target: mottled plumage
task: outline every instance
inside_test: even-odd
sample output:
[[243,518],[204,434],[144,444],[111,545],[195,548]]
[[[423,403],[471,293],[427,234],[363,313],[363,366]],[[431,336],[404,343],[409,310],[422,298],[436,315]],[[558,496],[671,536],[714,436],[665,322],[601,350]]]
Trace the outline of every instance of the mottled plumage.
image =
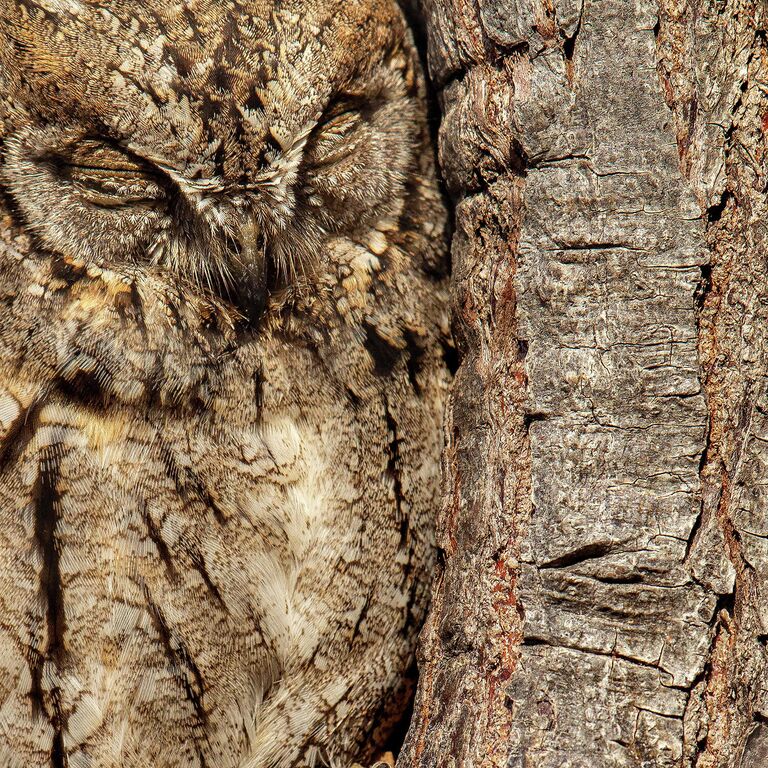
[[401,703],[398,694],[427,600],[442,404],[447,381],[440,346],[447,333],[444,298],[444,210],[436,188],[418,60],[395,2],[383,0],[0,0],[0,768],[280,768],[371,759]]

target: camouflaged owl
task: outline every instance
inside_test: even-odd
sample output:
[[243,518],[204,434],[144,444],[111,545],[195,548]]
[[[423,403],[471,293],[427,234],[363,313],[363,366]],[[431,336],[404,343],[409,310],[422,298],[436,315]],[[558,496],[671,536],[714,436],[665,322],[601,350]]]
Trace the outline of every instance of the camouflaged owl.
[[428,594],[443,402],[446,389],[445,214],[434,176],[422,75],[409,33],[395,2],[385,0],[0,0],[0,768],[280,768],[321,765],[343,766],[375,757],[402,705],[403,682]]

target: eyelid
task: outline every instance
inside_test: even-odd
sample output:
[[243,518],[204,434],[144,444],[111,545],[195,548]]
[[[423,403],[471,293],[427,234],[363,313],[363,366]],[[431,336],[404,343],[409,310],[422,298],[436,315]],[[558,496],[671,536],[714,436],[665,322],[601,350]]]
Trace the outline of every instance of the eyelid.
[[83,139],[68,147],[56,157],[60,163],[75,167],[110,170],[117,172],[123,171],[128,172],[132,171],[150,174],[154,171],[146,162],[123,149],[99,139]]
[[142,168],[126,166],[118,166],[100,165],[85,163],[80,163],[64,160],[61,164],[69,168],[96,173],[113,173],[137,176],[137,177],[154,175],[146,169]]
[[354,94],[341,94],[331,101],[324,111],[319,122],[319,126],[326,126],[338,119],[345,116],[360,116],[367,100],[363,96]]
[[342,135],[357,126],[359,123],[360,114],[358,112],[348,111],[335,116],[323,123],[319,126],[324,135],[335,134]]
[[101,177],[106,181],[117,178],[129,179],[133,181],[149,180],[159,184],[162,174],[146,161],[126,151],[99,140],[84,139],[55,154],[52,159],[57,167],[66,171],[68,175],[80,175],[93,178]]
[[76,185],[80,192],[94,204],[109,207],[132,203],[153,202],[165,197],[161,174],[148,163],[124,150],[97,139],[83,139],[53,157],[54,164],[62,176]]

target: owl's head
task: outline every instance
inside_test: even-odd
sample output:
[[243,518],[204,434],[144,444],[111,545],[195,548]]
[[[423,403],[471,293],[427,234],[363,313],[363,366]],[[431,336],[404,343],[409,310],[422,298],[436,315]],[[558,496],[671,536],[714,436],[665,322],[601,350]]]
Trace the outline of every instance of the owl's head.
[[419,134],[419,76],[404,24],[392,0],[0,0],[0,190],[43,256],[123,271],[160,270],[197,290],[218,296],[250,316],[272,287],[303,279],[322,267],[331,238],[356,237],[381,221],[400,217]]

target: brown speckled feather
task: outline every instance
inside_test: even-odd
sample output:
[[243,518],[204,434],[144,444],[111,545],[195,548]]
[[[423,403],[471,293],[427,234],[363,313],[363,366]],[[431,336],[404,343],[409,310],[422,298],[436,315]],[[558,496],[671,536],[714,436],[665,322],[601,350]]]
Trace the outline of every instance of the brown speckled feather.
[[443,208],[434,179],[419,66],[401,15],[391,0],[0,0],[0,768],[283,768],[368,760],[385,737],[427,600],[443,399],[447,384],[441,346],[446,335]]

